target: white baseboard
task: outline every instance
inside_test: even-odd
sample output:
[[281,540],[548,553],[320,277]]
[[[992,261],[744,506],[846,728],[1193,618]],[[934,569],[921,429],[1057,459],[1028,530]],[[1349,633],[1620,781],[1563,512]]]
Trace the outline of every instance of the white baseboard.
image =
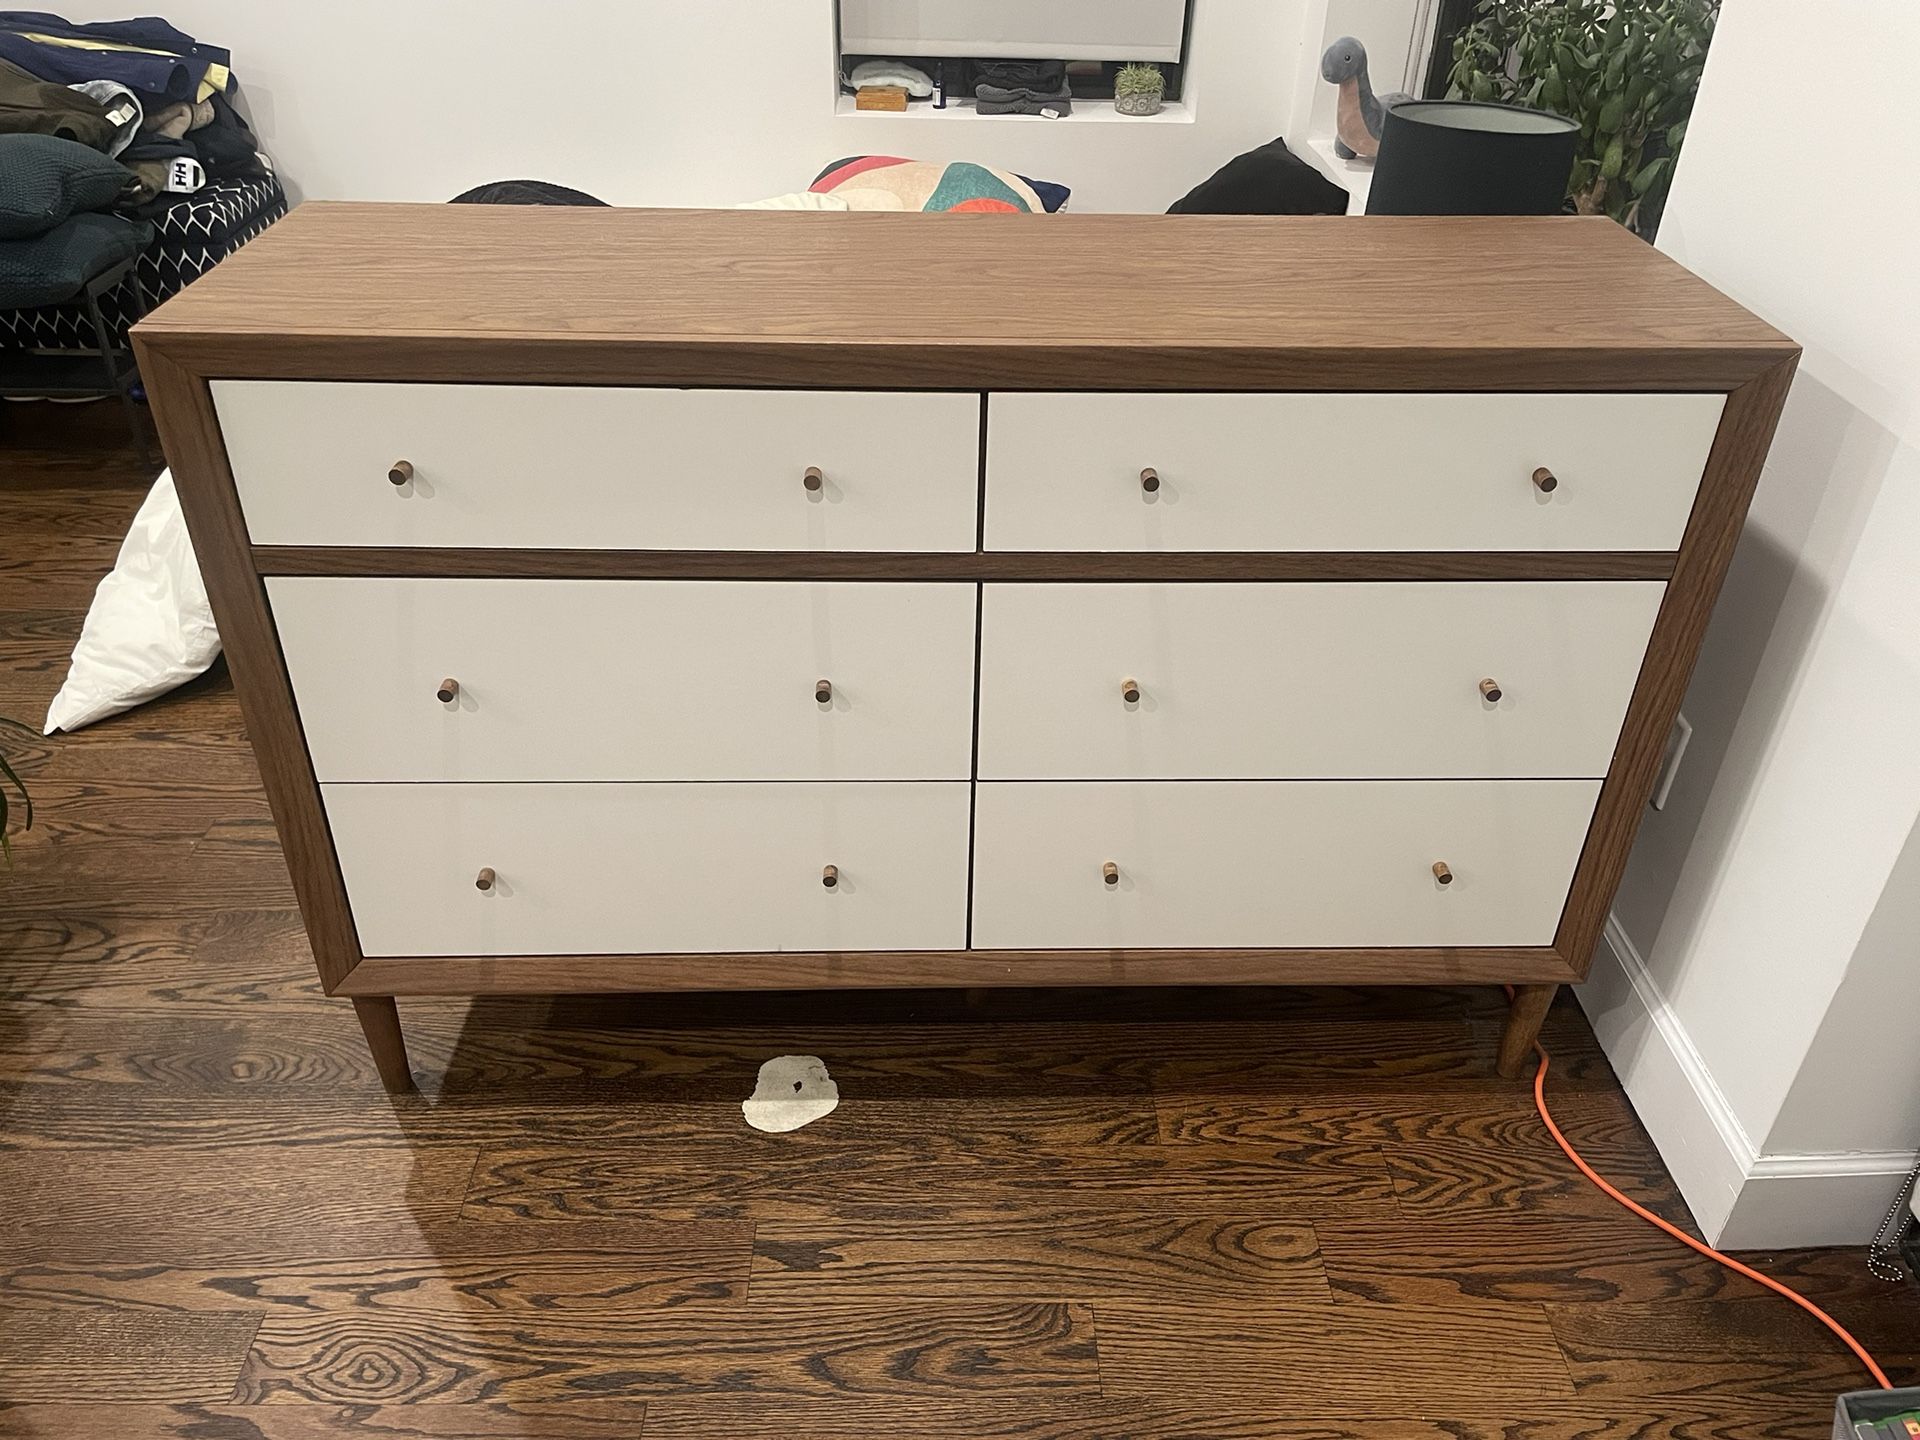
[[1575,991],[1607,1055],[1708,1242],[1724,1248],[1757,1249],[1797,1246],[1863,1245],[1869,1242],[1914,1160],[1910,1154],[1884,1153],[1760,1155],[1618,919],[1610,916],[1589,979]]

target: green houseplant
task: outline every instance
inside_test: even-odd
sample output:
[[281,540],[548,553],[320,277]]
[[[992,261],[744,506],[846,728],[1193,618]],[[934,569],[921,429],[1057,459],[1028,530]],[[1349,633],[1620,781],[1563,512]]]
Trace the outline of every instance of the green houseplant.
[[[9,784],[18,794],[23,814],[20,828],[24,830],[32,827],[33,809],[31,798],[18,774],[7,760],[4,752],[0,752],[0,853],[10,865],[11,859],[11,846],[10,827],[12,823],[12,805],[8,790]],[[13,724],[0,716],[0,725]]]
[[1530,106],[1555,112],[1581,123],[1581,138],[1568,195],[1578,214],[1607,214],[1650,238],[1664,204],[1721,0],[1480,0],[1474,19],[1455,39],[1449,92],[1452,97]]
[[1161,111],[1166,79],[1157,66],[1141,63],[1128,63],[1115,74],[1115,109],[1122,114],[1136,116],[1152,115]]

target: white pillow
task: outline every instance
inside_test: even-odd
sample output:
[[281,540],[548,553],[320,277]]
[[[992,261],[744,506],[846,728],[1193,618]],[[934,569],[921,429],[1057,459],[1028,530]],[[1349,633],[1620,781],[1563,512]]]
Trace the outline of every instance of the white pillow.
[[740,204],[732,208],[768,210],[803,210],[844,211],[851,208],[846,200],[836,194],[805,192],[793,192],[760,200]]
[[73,731],[168,692],[208,669],[220,652],[220,642],[169,471],[163,470],[137,513],[111,573],[98,586],[65,682],[49,708],[44,732]]
[[870,60],[855,66],[848,78],[851,86],[856,89],[875,86],[899,86],[905,88],[911,97],[924,98],[933,95],[934,85],[932,77],[918,68],[895,60]]

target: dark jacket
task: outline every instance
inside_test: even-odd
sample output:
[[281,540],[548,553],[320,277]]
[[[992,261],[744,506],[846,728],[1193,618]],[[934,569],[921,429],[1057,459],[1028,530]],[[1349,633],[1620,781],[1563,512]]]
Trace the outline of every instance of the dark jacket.
[[49,135],[72,140],[104,153],[109,152],[119,129],[106,118],[106,107],[89,95],[41,79],[9,61],[0,58],[0,133],[28,133]]
[[[53,14],[26,11],[0,11],[0,56],[43,80],[66,84],[96,79],[114,80],[139,93],[175,100],[194,100],[210,66],[229,66],[231,54],[222,48],[202,44],[155,16],[75,25]],[[30,38],[37,35],[136,47],[160,54],[56,45]]]

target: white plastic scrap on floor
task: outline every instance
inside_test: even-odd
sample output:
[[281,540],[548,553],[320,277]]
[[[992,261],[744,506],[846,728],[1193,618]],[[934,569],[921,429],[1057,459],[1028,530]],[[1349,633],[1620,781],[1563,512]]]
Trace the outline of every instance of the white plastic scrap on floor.
[[839,1091],[822,1060],[815,1056],[793,1055],[771,1058],[760,1067],[753,1095],[741,1103],[746,1122],[759,1131],[774,1133],[792,1131],[830,1114],[839,1104]]

